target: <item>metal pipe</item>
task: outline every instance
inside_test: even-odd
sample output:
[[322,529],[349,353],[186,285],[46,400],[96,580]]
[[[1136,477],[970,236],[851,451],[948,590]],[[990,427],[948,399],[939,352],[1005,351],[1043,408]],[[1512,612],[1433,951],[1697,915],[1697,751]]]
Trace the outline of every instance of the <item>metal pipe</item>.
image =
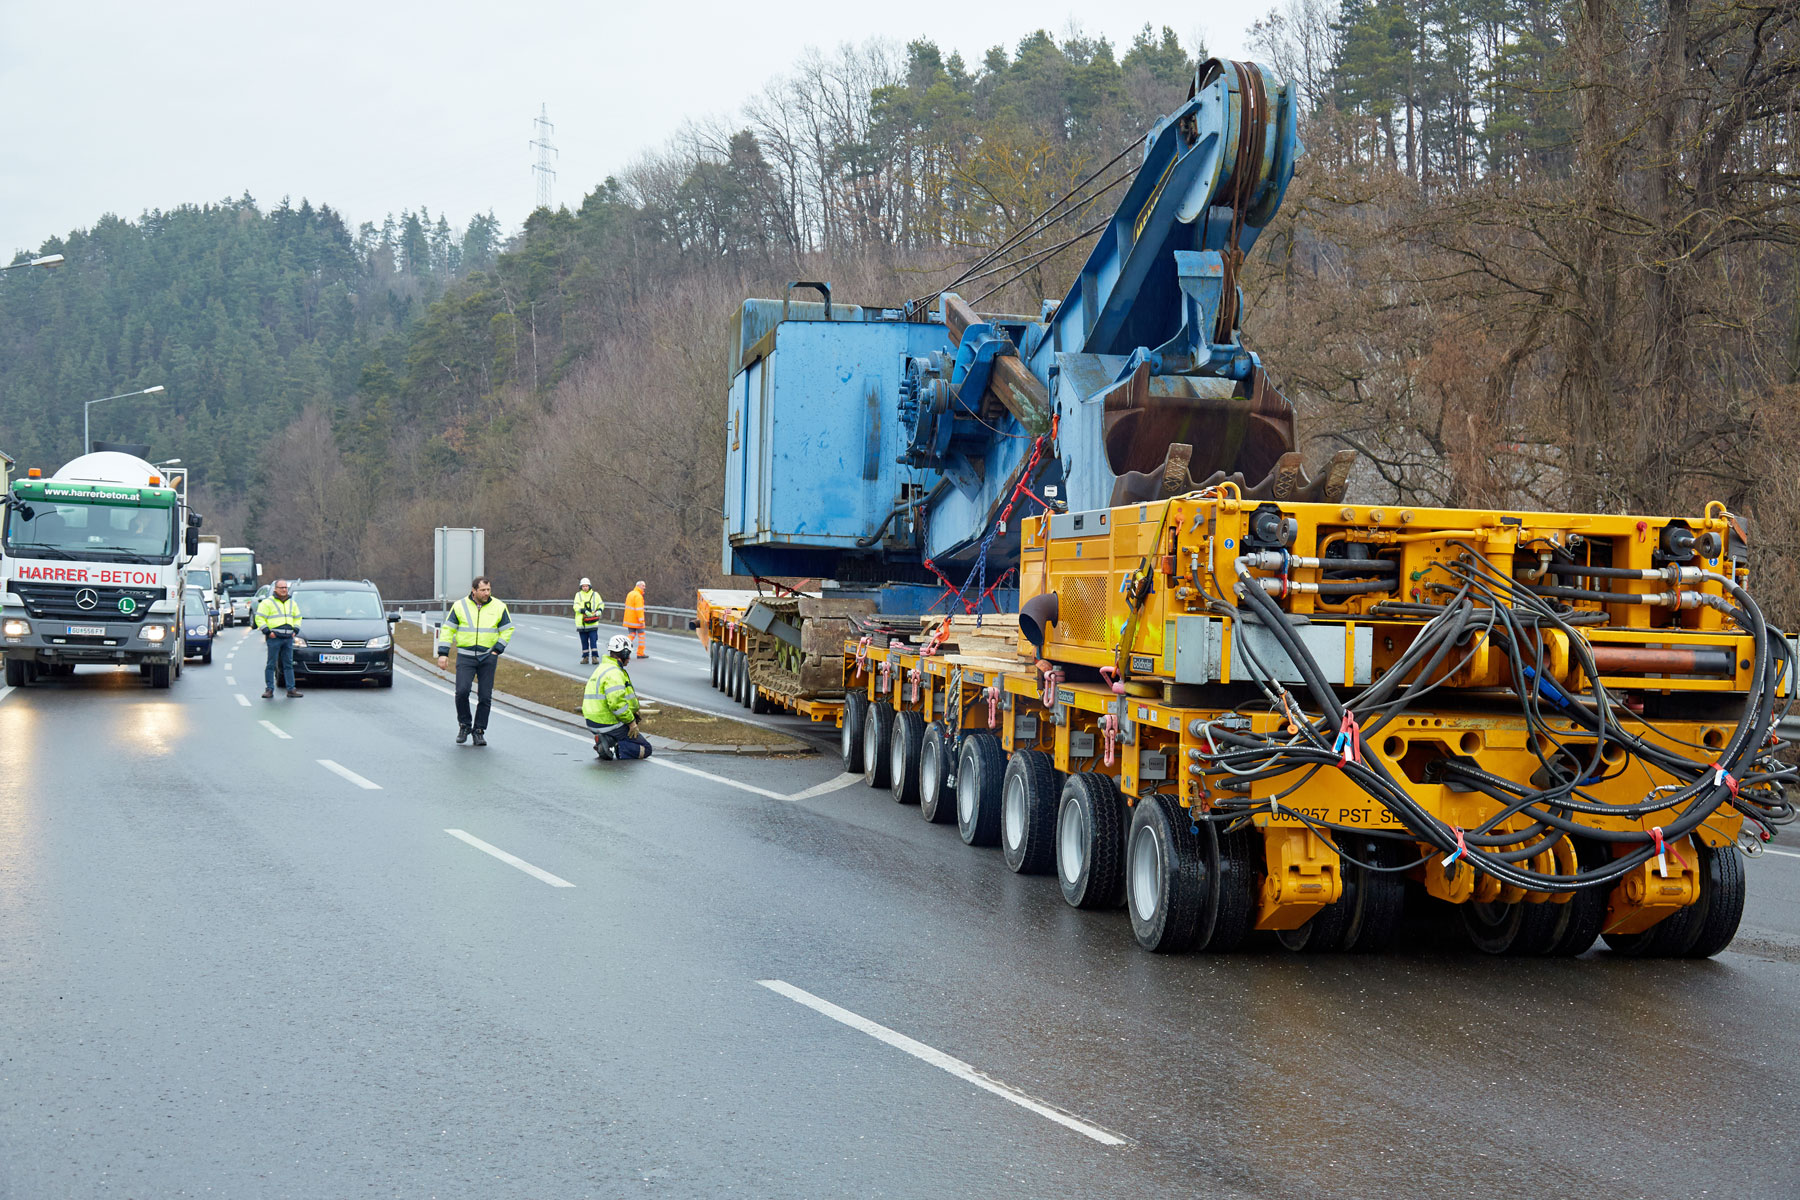
[[1617,645],[1589,645],[1596,668],[1603,675],[1693,675],[1730,677],[1736,674],[1737,655],[1734,651],[1719,647],[1659,648]]

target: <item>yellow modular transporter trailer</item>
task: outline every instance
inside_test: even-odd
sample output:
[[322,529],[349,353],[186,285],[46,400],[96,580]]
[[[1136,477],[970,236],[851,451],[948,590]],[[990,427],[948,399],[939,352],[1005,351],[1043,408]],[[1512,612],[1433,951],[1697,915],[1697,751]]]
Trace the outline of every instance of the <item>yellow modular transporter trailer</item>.
[[1751,853],[1793,814],[1775,732],[1795,653],[1746,592],[1742,534],[1719,504],[1697,519],[1499,512],[1248,501],[1231,484],[1158,502],[1029,518],[1022,531],[1020,615],[995,657],[948,652],[949,622],[922,645],[870,635],[845,643],[844,762],[976,845],[1000,844],[1013,871],[1055,872],[1066,900],[1077,907],[1127,906],[1138,943],[1151,950],[1230,950],[1261,929],[1295,951],[1381,949],[1395,941],[1408,894],[1454,905],[1474,945],[1493,954],[1579,955],[1600,938],[1629,956],[1713,956],[1733,939],[1746,896],[1739,842]]

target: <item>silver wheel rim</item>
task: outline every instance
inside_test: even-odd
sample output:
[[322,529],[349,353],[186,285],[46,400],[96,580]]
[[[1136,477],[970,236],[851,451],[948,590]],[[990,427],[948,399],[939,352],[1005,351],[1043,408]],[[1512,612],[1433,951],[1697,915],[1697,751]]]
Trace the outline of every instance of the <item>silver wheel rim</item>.
[[1133,914],[1143,921],[1150,921],[1160,908],[1162,885],[1162,846],[1158,831],[1148,826],[1141,826],[1132,839],[1130,858],[1130,900]]
[[1016,849],[1022,845],[1025,834],[1027,799],[1025,793],[1025,782],[1021,774],[1014,774],[1008,778],[1003,795],[1003,828],[1006,847]]
[[934,740],[929,740],[923,749],[921,756],[920,796],[922,804],[935,806],[936,801],[941,782],[940,755],[938,743]]
[[1085,865],[1088,837],[1086,817],[1080,805],[1072,799],[1065,799],[1061,807],[1058,825],[1058,866],[1062,878],[1072,885],[1078,881]]
[[854,725],[852,721],[846,720],[841,729],[841,748],[842,756],[847,764],[851,758],[851,754],[853,741]]
[[863,750],[866,770],[873,776],[878,763],[879,739],[879,731],[877,710],[871,705],[865,722],[863,740]]
[[904,739],[897,725],[891,737],[889,760],[890,770],[890,782],[896,790],[900,790],[904,785],[906,748]]
[[977,772],[971,769],[972,764],[965,759],[959,772],[956,788],[957,804],[959,821],[966,827],[973,827],[976,802],[975,786]]

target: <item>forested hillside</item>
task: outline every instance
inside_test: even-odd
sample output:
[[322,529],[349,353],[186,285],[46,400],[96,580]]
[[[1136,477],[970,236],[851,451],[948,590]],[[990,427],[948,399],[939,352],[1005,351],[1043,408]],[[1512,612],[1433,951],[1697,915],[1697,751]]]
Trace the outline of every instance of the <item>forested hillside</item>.
[[[392,594],[427,591],[431,527],[475,522],[489,529],[489,564],[507,595],[560,594],[582,573],[616,596],[636,576],[651,580],[652,602],[676,603],[717,570],[726,319],[745,295],[776,295],[785,279],[831,278],[843,302],[896,305],[948,286],[992,308],[1028,312],[1065,290],[1149,123],[1184,99],[1196,56],[1169,31],[1147,29],[1128,46],[1034,32],[971,63],[926,41],[809,54],[736,115],[696,128],[593,189],[576,208],[537,212],[501,254],[486,221],[460,235],[420,217],[352,235],[328,209],[226,205],[101,224],[61,243],[69,269],[0,276],[0,448],[49,462],[79,443],[79,400],[161,381],[171,393],[108,424],[199,464],[204,497],[289,572],[373,574]],[[1414,503],[1669,510],[1720,497],[1750,517],[1786,588],[1800,559],[1800,437],[1800,168],[1795,149],[1800,18],[1788,3],[1495,0],[1455,7],[1432,0],[1295,0],[1257,24],[1254,53],[1302,86],[1306,151],[1282,218],[1246,267],[1247,335],[1292,398],[1318,453],[1349,445],[1365,456],[1352,491]]]

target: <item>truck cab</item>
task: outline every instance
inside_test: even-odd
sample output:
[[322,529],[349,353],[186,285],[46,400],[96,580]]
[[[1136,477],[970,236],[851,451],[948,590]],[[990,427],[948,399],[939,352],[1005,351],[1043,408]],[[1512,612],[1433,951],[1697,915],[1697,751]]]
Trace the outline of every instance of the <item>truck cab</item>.
[[70,674],[80,664],[137,665],[153,687],[165,688],[179,675],[184,631],[181,614],[185,588],[180,562],[197,551],[198,520],[154,465],[129,453],[101,451],[77,457],[46,480],[34,468],[5,492],[5,522],[0,538],[5,564],[0,569],[0,647],[5,651],[7,683],[18,688],[41,676]]

